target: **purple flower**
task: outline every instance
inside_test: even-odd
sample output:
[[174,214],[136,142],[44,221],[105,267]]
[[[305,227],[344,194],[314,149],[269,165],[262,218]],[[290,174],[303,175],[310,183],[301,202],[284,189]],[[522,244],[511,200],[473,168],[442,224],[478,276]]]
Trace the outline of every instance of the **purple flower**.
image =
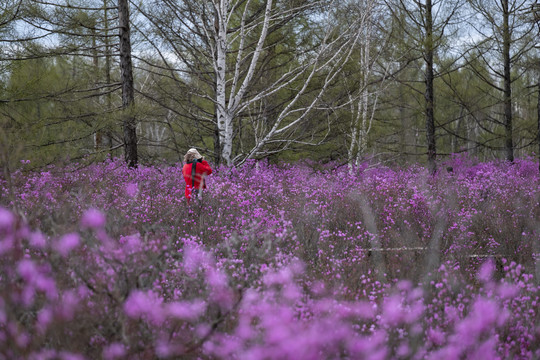
[[126,185],[125,190],[127,195],[131,197],[133,197],[137,194],[138,190],[138,184],[136,183],[130,183]]
[[155,323],[161,323],[164,319],[164,314],[162,306],[162,300],[154,293],[150,291],[146,292],[136,290],[131,293],[124,304],[124,310],[127,315],[132,318],[139,318],[143,317]]
[[196,246],[186,246],[184,249],[184,268],[188,273],[193,274],[202,269],[209,267],[212,262],[210,256],[203,250]]
[[28,283],[34,283],[37,278],[40,277],[40,272],[37,267],[35,263],[31,260],[27,259],[24,259],[19,262],[17,266],[17,270],[19,274],[23,280]]
[[206,304],[202,301],[197,301],[193,302],[175,302],[167,304],[165,308],[166,314],[174,318],[182,320],[194,320],[203,314],[206,309]]
[[405,311],[401,303],[401,298],[397,295],[393,295],[388,298],[384,301],[383,308],[382,317],[381,321],[385,324],[391,326],[395,326],[404,322],[405,318]]
[[485,283],[489,282],[495,269],[494,263],[490,260],[484,262],[480,268],[477,275],[478,279]]
[[94,229],[101,228],[105,225],[106,221],[105,215],[100,211],[94,208],[86,210],[81,219],[81,228],[89,228]]
[[142,243],[140,239],[140,235],[139,234],[135,234],[133,235],[129,235],[122,238],[123,241],[125,242],[124,247],[127,251],[128,252],[136,252],[140,250],[142,246]]
[[103,349],[103,359],[108,360],[113,360],[115,359],[124,357],[126,353],[126,350],[124,345],[120,343],[113,343]]
[[175,355],[182,351],[182,348],[165,338],[161,339],[158,339],[155,344],[155,349],[156,355],[160,358],[168,358]]
[[62,318],[66,320],[70,320],[74,317],[75,311],[78,305],[79,301],[75,292],[73,291],[66,291],[63,295],[58,310],[59,314]]
[[14,248],[13,247],[15,241],[15,237],[12,235],[8,235],[1,238],[0,239],[0,255],[1,255],[10,251]]
[[86,358],[82,355],[65,351],[59,353],[59,358],[62,360],[83,360]]
[[0,207],[0,230],[6,230],[11,229],[15,221],[15,216],[8,210],[4,208]]
[[37,231],[36,232],[32,232],[29,237],[29,241],[31,246],[37,249],[43,249],[46,245],[46,238],[41,232]]
[[51,309],[47,307],[48,308],[44,308],[38,313],[37,318],[36,328],[40,334],[44,334],[46,331],[49,325],[52,323],[53,319],[53,313]]
[[66,257],[69,253],[80,245],[80,238],[78,234],[76,233],[69,233],[60,238],[58,242],[55,245],[55,250],[59,253],[64,257]]
[[56,350],[48,349],[41,349],[39,352],[35,353],[31,353],[28,359],[31,360],[54,360],[58,359],[58,354]]
[[57,299],[58,295],[58,293],[55,280],[53,278],[45,276],[46,275],[41,275],[36,279],[35,284],[36,288],[41,291],[45,292],[46,295],[49,300],[53,300]]
[[497,288],[497,295],[501,297],[503,299],[511,299],[515,297],[519,294],[519,288],[515,285],[507,283],[501,283]]
[[443,344],[445,340],[445,336],[444,332],[443,332],[438,329],[428,329],[427,334],[428,339],[429,339],[434,345],[439,346]]

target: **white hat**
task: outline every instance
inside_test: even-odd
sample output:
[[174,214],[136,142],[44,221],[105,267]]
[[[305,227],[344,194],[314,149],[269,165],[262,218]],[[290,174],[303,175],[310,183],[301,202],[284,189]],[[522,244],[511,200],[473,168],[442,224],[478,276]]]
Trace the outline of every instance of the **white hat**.
[[190,148],[192,149],[189,149],[187,153],[193,155],[195,159],[201,159],[202,157],[202,155],[194,148]]

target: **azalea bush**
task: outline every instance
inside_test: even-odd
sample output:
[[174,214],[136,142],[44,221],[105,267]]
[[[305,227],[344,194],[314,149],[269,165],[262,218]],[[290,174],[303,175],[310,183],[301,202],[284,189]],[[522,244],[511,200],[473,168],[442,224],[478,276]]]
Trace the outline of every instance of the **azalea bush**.
[[422,167],[399,168],[360,166],[352,169],[336,164],[288,164],[248,163],[240,168],[219,168],[207,179],[208,189],[202,202],[186,204],[181,166],[128,168],[118,159],[88,166],[50,167],[39,172],[20,169],[9,179],[1,179],[0,228],[0,358],[51,359],[150,359],[157,358],[298,359],[355,358],[378,359],[455,359],[472,358],[531,359],[540,358],[539,259],[540,180],[537,163],[529,161],[479,163],[467,158],[453,158],[432,176]]

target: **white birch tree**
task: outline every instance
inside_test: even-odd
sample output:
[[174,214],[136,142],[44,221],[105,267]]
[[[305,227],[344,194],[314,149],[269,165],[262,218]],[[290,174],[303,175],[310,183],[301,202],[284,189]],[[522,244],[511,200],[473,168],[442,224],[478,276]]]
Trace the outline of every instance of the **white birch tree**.
[[[349,168],[359,164],[366,152],[368,146],[369,134],[372,128],[380,91],[384,88],[386,81],[386,74],[389,69],[389,61],[381,66],[378,61],[385,46],[386,41],[377,27],[384,13],[383,2],[376,0],[353,0],[348,3],[349,13],[353,13],[358,20],[358,28],[359,40],[357,44],[357,65],[360,73],[354,80],[358,87],[348,94],[351,120],[347,156]],[[374,87],[371,82],[377,83]]]
[[[138,9],[151,21],[153,30],[143,31],[147,34],[156,33],[156,37],[148,35],[147,40],[154,44],[167,42],[169,53],[160,52],[161,61],[171,68],[171,76],[180,84],[180,88],[194,96],[199,104],[203,101],[211,101],[213,112],[200,105],[198,113],[189,114],[196,121],[212,123],[216,126],[219,136],[218,145],[221,159],[228,165],[239,164],[250,158],[262,157],[272,151],[281,151],[301,138],[297,131],[314,113],[329,108],[321,102],[326,92],[338,80],[338,76],[344,65],[350,58],[360,35],[357,30],[359,20],[353,21],[345,27],[341,27],[332,19],[340,5],[338,1],[226,0],[199,0],[195,1],[168,0],[149,3],[147,7]],[[240,130],[239,120],[249,115],[256,130],[254,139],[242,149],[235,144],[235,138]],[[293,57],[277,65],[272,77],[267,74],[269,53],[278,44],[282,44]],[[269,118],[264,111],[253,111],[269,102],[281,103]],[[300,40],[304,35],[300,19],[313,25],[317,24],[317,31],[310,29],[312,38]],[[280,32],[286,26],[288,31]]]

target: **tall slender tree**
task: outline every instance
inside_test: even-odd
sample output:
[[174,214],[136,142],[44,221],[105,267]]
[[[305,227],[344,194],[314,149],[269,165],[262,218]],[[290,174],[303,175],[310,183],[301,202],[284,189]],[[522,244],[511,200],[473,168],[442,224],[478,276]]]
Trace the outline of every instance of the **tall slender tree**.
[[436,70],[435,60],[439,49],[445,44],[451,26],[460,20],[457,16],[462,5],[462,1],[458,0],[445,1],[439,0],[414,0],[410,1],[400,0],[386,0],[387,5],[400,29],[411,40],[410,46],[412,51],[417,53],[424,63],[423,69],[424,95],[424,109],[427,153],[428,169],[433,173],[436,169],[436,159],[437,155],[436,140],[435,98],[434,79],[440,75]]
[[513,92],[513,83],[521,77],[523,73],[514,71],[515,67],[534,46],[534,41],[530,40],[535,28],[535,24],[522,21],[522,15],[524,11],[530,9],[533,4],[534,0],[499,0],[495,1],[477,0],[469,0],[471,7],[478,15],[471,24],[480,35],[480,40],[474,44],[480,57],[490,69],[492,77],[482,79],[501,94],[500,103],[502,107],[502,122],[495,117],[494,121],[502,125],[504,129],[504,143],[503,147],[506,160],[514,162],[514,136],[513,132],[514,122],[513,106],[515,100]]
[[366,154],[368,148],[370,131],[372,131],[380,93],[386,84],[385,76],[390,65],[390,61],[381,61],[381,56],[385,49],[388,35],[380,29],[384,21],[385,11],[384,2],[377,0],[351,0],[344,3],[345,19],[354,18],[358,23],[359,40],[355,48],[355,53],[352,59],[354,63],[349,66],[352,70],[348,70],[342,76],[342,87],[346,89],[350,102],[346,116],[351,119],[347,136],[347,159],[350,167],[359,163]]
[[426,67],[425,74],[425,82],[426,88],[425,92],[426,114],[426,133],[428,162],[428,167],[432,173],[436,168],[436,147],[435,130],[434,107],[434,53],[435,49],[434,45],[433,22],[433,5],[431,0],[426,0],[424,7],[420,6],[421,12],[424,8],[425,30],[425,39],[423,49],[424,58]]
[[123,122],[124,144],[125,160],[130,167],[137,167],[138,160],[137,145],[136,122],[134,111],[134,102],[135,104],[132,61],[131,54],[130,23],[129,5],[128,0],[118,0],[119,29],[120,47],[120,67],[121,73],[122,95]]
[[[540,53],[540,3],[536,3],[531,6],[531,18],[533,22],[537,24],[538,30],[536,37],[537,41],[536,42],[536,59],[537,81],[537,134],[538,158],[540,160]],[[539,162],[539,171],[540,169],[540,161]]]

